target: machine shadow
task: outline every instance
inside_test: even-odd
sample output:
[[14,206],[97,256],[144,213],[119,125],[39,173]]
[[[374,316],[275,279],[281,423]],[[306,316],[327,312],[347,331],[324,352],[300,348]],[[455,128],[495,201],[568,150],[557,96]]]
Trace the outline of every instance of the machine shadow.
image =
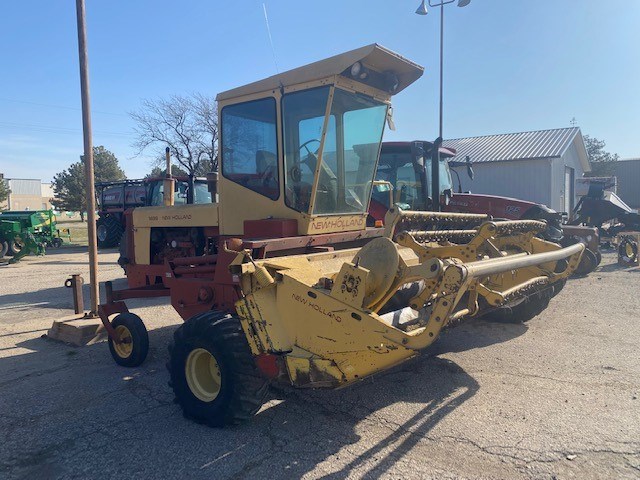
[[[322,478],[347,479],[363,468],[369,469],[364,478],[378,478],[386,473],[419,443],[425,441],[433,429],[450,414],[475,395],[479,388],[478,383],[453,361],[437,357],[423,356],[393,370],[347,389],[336,391],[282,391],[281,412],[267,411],[257,417],[258,422],[268,424],[277,445],[291,429],[309,433],[287,443],[286,451],[301,453],[271,457],[276,462],[268,462],[267,470],[251,472],[255,477],[269,476],[268,470],[285,472],[292,478],[299,478],[306,474],[316,477],[323,472],[322,464],[336,457],[352,459],[346,464]],[[352,448],[358,455],[349,452]],[[281,428],[286,427],[284,434]],[[360,433],[366,431],[366,436]]]
[[632,273],[636,272],[640,272],[640,267],[636,266],[621,265],[617,263],[609,263],[611,264],[604,265],[598,268],[594,273],[597,273],[604,272],[602,273],[621,271]]
[[[66,288],[62,282],[59,286],[51,287],[28,292],[24,292],[13,294],[4,294],[0,295],[0,307],[5,307],[15,305],[35,305],[39,308],[58,309],[68,310],[68,315],[73,315],[73,293],[71,288]],[[83,292],[85,311],[90,305],[90,284],[86,282],[83,286]],[[126,288],[127,282],[125,277],[112,280],[114,287],[118,289]],[[146,300],[144,304],[140,301],[131,301],[131,306],[142,305],[153,305],[154,299]],[[100,298],[105,299],[104,282],[100,282]],[[84,281],[88,281],[87,277]]]
[[[419,357],[348,388],[336,391],[318,390],[298,390],[278,387],[273,389],[274,398],[282,402],[276,406],[262,411],[253,421],[263,428],[274,445],[287,445],[280,456],[277,451],[269,460],[248,473],[256,477],[268,477],[279,471],[293,479],[307,474],[318,476],[317,466],[335,456],[350,457],[350,447],[359,452],[350,462],[322,478],[343,479],[361,473],[361,468],[369,468],[364,478],[378,478],[386,474],[419,443],[425,441],[440,422],[474,396],[479,389],[479,383],[454,361],[436,355],[481,348],[516,338],[527,331],[526,324],[500,324],[478,320],[469,322],[450,331]],[[358,433],[372,424],[385,427],[375,429],[372,438],[364,438]],[[309,432],[300,436],[300,432]]]
[[[527,331],[525,325],[495,324],[479,320],[468,322],[448,332],[431,348],[415,359],[343,390],[296,390],[288,387],[272,389],[269,403],[256,417],[228,431],[206,428],[183,419],[178,406],[172,403],[173,394],[167,383],[168,377],[164,365],[167,360],[167,346],[178,324],[150,330],[150,355],[142,366],[132,370],[114,365],[105,342],[78,348],[39,337],[17,342],[15,347],[28,349],[30,353],[0,359],[0,372],[5,383],[31,375],[41,375],[43,369],[52,371],[50,382],[55,385],[55,392],[49,401],[52,408],[62,405],[73,405],[78,391],[99,399],[102,391],[112,391],[114,384],[120,384],[117,395],[109,401],[125,402],[120,408],[126,411],[139,404],[138,392],[146,392],[150,402],[160,401],[171,414],[167,423],[185,422],[179,442],[188,449],[210,440],[218,448],[228,439],[241,437],[248,442],[264,443],[269,452],[263,460],[245,459],[244,473],[255,478],[298,478],[305,474],[319,476],[326,473],[335,456],[349,459],[347,464],[340,463],[340,469],[330,473],[329,478],[346,478],[367,468],[366,478],[381,478],[421,442],[425,442],[440,423],[476,394],[479,383],[454,361],[436,355],[485,347],[517,337]],[[28,405],[35,400],[17,387],[9,393],[16,403]],[[104,405],[99,402],[85,413],[93,418]],[[108,428],[112,420],[105,418],[94,425],[100,429]],[[210,460],[209,450],[203,449],[200,466]],[[236,463],[239,458],[222,453],[225,462]],[[145,459],[132,457],[129,461],[142,464]],[[26,432],[25,442],[38,433]],[[158,439],[158,449],[165,445],[163,439]],[[61,424],[51,427],[55,429],[67,428]],[[31,334],[19,331],[10,335]],[[352,447],[358,455],[348,453]]]

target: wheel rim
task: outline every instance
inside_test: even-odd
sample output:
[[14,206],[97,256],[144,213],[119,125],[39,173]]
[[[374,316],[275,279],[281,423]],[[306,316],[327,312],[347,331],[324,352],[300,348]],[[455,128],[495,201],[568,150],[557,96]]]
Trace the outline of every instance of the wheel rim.
[[22,244],[17,241],[14,241],[12,245],[12,250],[15,252],[20,252],[22,249]]
[[98,226],[97,231],[97,236],[100,241],[103,242],[106,240],[107,236],[107,230],[106,226],[102,224]]
[[633,244],[629,242],[625,244],[625,250],[626,256],[632,259],[634,258],[635,254],[633,246]]
[[211,402],[217,398],[221,389],[221,372],[218,363],[215,358],[208,350],[201,348],[196,348],[189,353],[185,365],[185,373],[188,386],[195,397],[204,402]]
[[113,342],[114,349],[117,355],[122,358],[128,358],[132,354],[133,348],[133,341],[131,333],[129,329],[123,325],[120,325],[115,328],[116,333],[118,338],[121,343]]

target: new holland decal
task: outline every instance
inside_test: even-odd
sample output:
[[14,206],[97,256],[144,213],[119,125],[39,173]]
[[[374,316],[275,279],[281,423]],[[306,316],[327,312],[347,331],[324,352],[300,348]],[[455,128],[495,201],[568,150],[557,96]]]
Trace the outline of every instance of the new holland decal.
[[311,231],[317,231],[338,230],[352,228],[360,228],[364,226],[364,217],[337,217],[335,218],[324,218],[315,220],[311,222]]

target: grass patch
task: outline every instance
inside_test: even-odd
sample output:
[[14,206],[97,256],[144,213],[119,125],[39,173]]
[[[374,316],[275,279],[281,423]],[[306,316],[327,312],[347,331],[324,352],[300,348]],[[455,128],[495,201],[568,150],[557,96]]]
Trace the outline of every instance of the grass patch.
[[67,242],[67,239],[63,237],[64,244],[70,245],[88,246],[88,232],[87,223],[79,220],[71,220],[69,221],[59,222],[57,225],[59,230],[67,229],[68,227],[71,236],[70,241],[71,242]]

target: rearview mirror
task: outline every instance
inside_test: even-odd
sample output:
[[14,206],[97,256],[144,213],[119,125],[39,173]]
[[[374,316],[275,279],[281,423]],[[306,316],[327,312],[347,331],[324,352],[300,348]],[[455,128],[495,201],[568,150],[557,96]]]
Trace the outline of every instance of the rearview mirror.
[[470,179],[473,180],[474,178],[474,172],[473,170],[471,161],[469,156],[466,156],[465,160],[467,169],[467,172]]

